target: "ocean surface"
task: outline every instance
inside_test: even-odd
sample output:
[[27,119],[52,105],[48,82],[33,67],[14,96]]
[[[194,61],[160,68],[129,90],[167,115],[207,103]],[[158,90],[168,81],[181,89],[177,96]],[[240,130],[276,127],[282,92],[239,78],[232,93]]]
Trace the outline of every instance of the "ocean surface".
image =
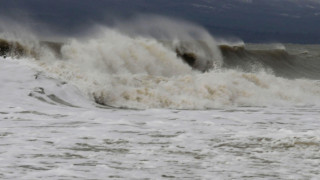
[[121,24],[116,28],[99,27],[95,33],[81,37],[65,38],[57,40],[43,40],[34,35],[20,36],[4,33],[0,35],[0,179],[142,179],[320,179],[320,46],[271,43],[267,44],[248,44],[217,40],[200,27],[185,23],[176,23],[159,19],[166,28],[156,27],[160,23],[150,24],[150,29],[131,28],[129,33]]

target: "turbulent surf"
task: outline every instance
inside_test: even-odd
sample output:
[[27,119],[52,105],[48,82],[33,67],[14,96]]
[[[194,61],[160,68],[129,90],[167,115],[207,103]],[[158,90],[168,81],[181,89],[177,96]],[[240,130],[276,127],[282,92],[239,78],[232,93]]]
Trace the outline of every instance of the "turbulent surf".
[[101,105],[122,108],[135,108],[208,109],[230,106],[253,106],[284,105],[315,105],[319,103],[320,87],[319,81],[320,75],[320,59],[319,46],[267,44],[263,45],[253,44],[234,45],[225,43],[220,45],[205,29],[186,23],[181,23],[178,29],[176,23],[168,21],[164,27],[148,27],[152,29],[157,28],[157,33],[148,29],[134,29],[129,32],[123,31],[120,26],[113,28],[99,26],[92,34],[76,38],[67,38],[62,42],[13,38],[9,38],[8,34],[0,36],[0,56],[25,57],[32,66],[47,75],[76,86],[90,99]]
[[90,30],[74,36],[50,35],[39,35],[21,27],[8,28],[2,31],[0,23],[0,179],[168,179],[319,179],[320,135],[319,126],[320,104],[320,45],[275,44],[246,44],[240,41],[232,42],[215,38],[204,29],[194,24],[157,17],[115,24],[113,27],[97,26]]

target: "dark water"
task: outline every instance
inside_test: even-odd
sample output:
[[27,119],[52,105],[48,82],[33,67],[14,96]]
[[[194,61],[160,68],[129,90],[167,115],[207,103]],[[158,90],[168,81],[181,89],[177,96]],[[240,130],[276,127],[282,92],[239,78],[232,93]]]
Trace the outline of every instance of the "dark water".
[[224,68],[237,68],[243,70],[247,72],[251,72],[258,69],[265,69],[270,70],[277,76],[288,78],[301,78],[320,79],[320,45],[303,45],[287,44],[283,45],[253,44],[249,44],[244,46],[238,47],[232,47],[226,46],[220,47],[224,58]]

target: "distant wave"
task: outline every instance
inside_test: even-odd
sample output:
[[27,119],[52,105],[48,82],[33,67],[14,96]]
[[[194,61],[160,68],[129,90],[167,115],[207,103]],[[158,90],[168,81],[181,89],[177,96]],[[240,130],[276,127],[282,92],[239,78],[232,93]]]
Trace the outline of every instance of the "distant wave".
[[25,55],[26,55],[27,51],[25,47],[24,47],[18,42],[11,42],[4,39],[0,39],[0,56],[4,56],[4,57],[8,56],[12,56],[14,57],[18,56],[19,57]]
[[319,57],[312,57],[306,58],[307,52],[300,54],[289,54],[286,50],[282,48],[278,49],[254,50],[249,50],[244,47],[237,47],[221,46],[220,49],[223,55],[224,63],[224,68],[237,68],[242,70],[246,72],[251,72],[257,67],[271,70],[275,75],[287,78],[305,78],[320,79],[320,68]]

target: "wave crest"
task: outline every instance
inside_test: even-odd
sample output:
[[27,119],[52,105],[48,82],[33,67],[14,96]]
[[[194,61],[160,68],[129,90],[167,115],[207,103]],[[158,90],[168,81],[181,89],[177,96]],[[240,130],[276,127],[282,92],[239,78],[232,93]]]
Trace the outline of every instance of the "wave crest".
[[[30,45],[16,41],[3,41],[3,45],[20,48],[23,55],[29,55],[34,58],[30,61],[40,70],[46,72],[52,77],[57,78],[74,85],[84,92],[96,103],[113,107],[139,108],[206,109],[235,106],[302,105],[319,105],[320,99],[320,86],[317,81],[308,79],[296,79],[292,77],[300,77],[307,72],[316,78],[319,73],[317,69],[320,65],[313,69],[305,65],[312,62],[299,61],[299,57],[292,55],[284,49],[275,49],[259,50],[247,49],[246,45],[238,46],[217,45],[214,40],[207,32],[193,26],[183,25],[178,32],[187,27],[191,27],[191,32],[197,32],[198,36],[192,36],[189,31],[181,33],[180,37],[177,32],[159,39],[155,36],[147,33],[138,34],[125,32],[116,28],[100,27],[97,32],[85,37],[68,39],[63,43],[57,43],[45,41],[37,41]],[[170,34],[172,28],[168,30],[159,29],[166,34]],[[252,66],[261,64],[261,68],[253,69]],[[2,50],[7,53],[16,51],[8,50]],[[283,77],[278,77],[279,73]]]

